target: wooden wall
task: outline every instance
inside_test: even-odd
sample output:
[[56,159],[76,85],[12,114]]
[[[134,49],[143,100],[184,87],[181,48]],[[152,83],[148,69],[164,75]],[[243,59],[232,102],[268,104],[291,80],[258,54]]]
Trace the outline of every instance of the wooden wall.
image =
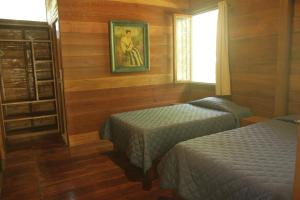
[[[178,1],[172,0],[143,1],[129,0],[110,0],[106,1],[96,0],[59,0],[58,2],[61,30],[62,56],[68,132],[71,145],[90,142],[98,140],[97,132],[104,120],[112,113],[176,103],[214,94],[214,87],[199,85],[173,84],[173,61],[172,14],[188,8],[199,9],[216,4],[219,0],[182,0]],[[274,114],[276,87],[276,71],[278,47],[279,5],[280,0],[230,0],[229,15],[229,37],[233,100],[243,105],[248,106],[258,115],[270,117]],[[150,26],[150,53],[151,71],[143,73],[112,74],[110,68],[108,21],[117,19],[140,20],[148,22]],[[290,78],[289,107],[289,112],[299,112],[299,80],[300,50],[296,42],[300,43],[300,19],[300,0],[296,0],[293,41],[292,74]]]
[[289,104],[289,112],[294,113],[300,113],[300,0],[295,0],[294,19],[293,28],[292,49],[291,71],[290,80]]
[[[70,144],[73,145],[92,142],[98,140],[98,130],[108,116],[113,113],[163,105],[186,101],[191,98],[188,85],[183,84],[173,85],[173,62],[172,13],[189,7],[189,2],[185,0],[163,0],[151,1],[117,0],[104,1],[98,0],[62,0],[58,1],[61,30],[62,58],[64,74],[64,85],[67,116],[67,125]],[[150,72],[138,73],[131,73],[115,74],[111,73],[110,64],[109,38],[108,25],[110,20],[141,20],[149,23],[150,31],[150,58],[151,68]],[[205,93],[193,94],[193,98],[206,95],[208,91],[199,89]]]
[[[275,111],[276,89],[278,86],[278,81],[276,72],[279,59],[278,54],[279,35],[280,27],[279,21],[280,9],[280,0],[250,0],[228,0],[229,4],[229,44],[232,85],[232,99],[238,103],[249,107],[258,115],[269,117],[273,116]],[[300,47],[300,1],[296,0],[294,23],[294,31],[292,45],[292,62],[290,80],[289,103],[289,113],[300,113],[300,97],[299,93],[300,89]],[[218,0],[191,0],[191,6],[192,10],[197,10],[203,8],[210,7],[218,2]]]
[[204,10],[208,9],[212,7],[215,7],[220,0],[190,0],[190,9],[193,13],[195,11],[197,12],[199,10]]
[[232,84],[232,99],[239,103],[250,107],[256,114],[269,117],[273,116],[275,99],[276,85],[277,46],[278,44],[278,28],[279,6],[279,0],[253,0],[249,1],[245,0],[230,0],[229,23],[229,32],[230,60]]

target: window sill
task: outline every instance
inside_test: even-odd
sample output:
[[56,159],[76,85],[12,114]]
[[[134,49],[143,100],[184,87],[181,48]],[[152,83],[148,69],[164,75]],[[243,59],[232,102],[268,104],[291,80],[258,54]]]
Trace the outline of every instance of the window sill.
[[178,84],[190,84],[192,82],[188,81],[176,81],[173,83]]
[[204,86],[210,86],[214,87],[216,84],[215,83],[211,83],[197,82],[190,82],[191,85],[195,85]]
[[215,83],[211,83],[199,82],[185,81],[175,81],[174,84],[186,84],[200,86],[204,86],[215,87],[216,85]]

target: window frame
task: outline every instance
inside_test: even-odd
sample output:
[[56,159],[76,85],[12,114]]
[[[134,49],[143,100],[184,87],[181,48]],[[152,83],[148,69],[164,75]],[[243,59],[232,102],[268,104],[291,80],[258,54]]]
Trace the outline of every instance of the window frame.
[[217,4],[212,6],[211,6],[201,9],[196,10],[190,13],[191,16],[197,15],[212,11],[220,8],[218,6]]
[[[192,68],[193,70],[192,63],[192,57],[193,59],[192,52],[193,48],[192,41],[192,17],[196,15],[198,15],[215,10],[217,10],[219,9],[217,3],[216,5],[210,6],[206,8],[193,11],[189,14],[179,14],[177,13],[173,14],[173,40],[174,48],[173,46],[174,68],[174,82],[177,83],[188,83],[196,85],[203,85],[214,86],[217,84],[215,83],[210,83],[202,82],[192,81]],[[191,52],[190,59],[190,80],[178,80],[177,77],[177,44],[176,40],[177,36],[176,25],[176,19],[179,17],[184,17],[188,19],[190,24],[190,43],[191,41],[190,48],[190,54]]]
[[[192,69],[190,65],[190,69],[189,80],[178,80],[177,72],[178,67],[177,66],[177,44],[176,40],[177,36],[177,29],[176,20],[179,18],[184,18],[188,20],[191,28],[192,22],[192,15],[186,14],[174,14],[173,17],[173,42],[174,46],[173,50],[173,54],[174,60],[173,58],[174,66],[174,82],[177,83],[190,83],[191,81],[192,73]],[[190,39],[192,39],[192,33],[190,30]],[[192,56],[190,56],[190,64],[192,61]],[[190,53],[192,49],[192,48],[191,44],[190,47]],[[191,42],[192,44],[192,41]]]

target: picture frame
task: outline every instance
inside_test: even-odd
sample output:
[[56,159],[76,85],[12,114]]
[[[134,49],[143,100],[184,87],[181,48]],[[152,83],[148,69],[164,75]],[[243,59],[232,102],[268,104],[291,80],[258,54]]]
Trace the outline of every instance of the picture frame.
[[150,70],[149,51],[149,42],[148,23],[139,21],[115,20],[111,20],[110,23],[110,43],[111,65],[111,69],[113,73],[130,72],[144,72]]

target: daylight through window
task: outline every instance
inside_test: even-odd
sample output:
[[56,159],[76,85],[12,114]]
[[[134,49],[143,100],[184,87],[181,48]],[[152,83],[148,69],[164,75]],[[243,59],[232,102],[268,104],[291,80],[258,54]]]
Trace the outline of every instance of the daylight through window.
[[18,20],[39,21],[47,21],[46,18],[46,12],[45,1],[43,0],[0,0],[0,19],[9,19]]
[[176,81],[188,81],[205,83],[209,83],[216,84],[216,47],[217,33],[218,13],[218,9],[207,12],[192,16],[175,16],[176,25],[175,34],[175,54],[176,76]]
[[192,82],[216,83],[216,48],[217,30],[218,10],[212,11],[197,15],[192,17]]

